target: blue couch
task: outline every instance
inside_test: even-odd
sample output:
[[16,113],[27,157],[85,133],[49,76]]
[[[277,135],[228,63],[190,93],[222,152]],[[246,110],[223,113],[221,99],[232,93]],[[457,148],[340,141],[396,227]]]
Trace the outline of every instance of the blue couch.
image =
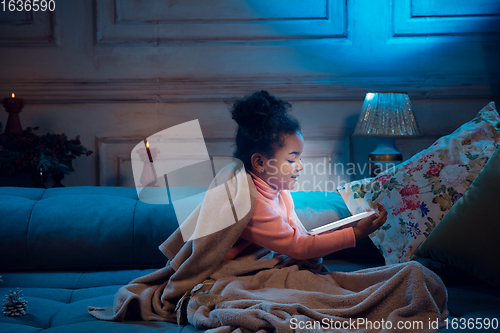
[[[0,332],[160,332],[200,332],[192,326],[180,326],[172,323],[133,321],[116,323],[96,320],[86,312],[88,306],[112,306],[115,292],[123,285],[138,277],[164,266],[167,260],[157,248],[178,226],[172,205],[150,205],[139,201],[135,188],[111,187],[72,187],[48,189],[13,187],[0,187],[0,274],[3,280],[0,284],[0,297],[19,287],[28,300],[28,310],[26,315],[21,317],[8,317],[0,314]],[[446,271],[443,275],[448,286],[450,315],[454,317],[500,317],[500,293],[487,286],[467,277],[457,279],[454,272]],[[309,192],[294,192],[293,195],[299,217],[305,224],[319,216],[327,216],[331,213],[344,217],[350,215],[339,195],[335,193]],[[384,264],[383,259],[368,238],[354,248],[343,250],[326,257],[325,262],[330,270],[350,271]]]

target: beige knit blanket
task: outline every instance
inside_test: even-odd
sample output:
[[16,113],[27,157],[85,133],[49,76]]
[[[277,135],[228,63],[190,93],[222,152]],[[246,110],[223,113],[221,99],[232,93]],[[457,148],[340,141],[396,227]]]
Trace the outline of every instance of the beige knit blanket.
[[231,261],[223,262],[200,289],[194,292],[187,306],[187,315],[189,323],[200,329],[214,329],[209,332],[267,332],[271,331],[284,332],[320,332],[324,331],[345,332],[379,331],[384,332],[436,332],[447,315],[447,292],[440,278],[417,262],[378,267],[349,273],[341,272],[322,272],[323,265],[314,266],[312,262],[295,260],[280,254],[261,248]]
[[[436,332],[448,314],[446,289],[440,278],[434,273],[416,262],[379,267],[352,272],[328,272],[321,262],[316,260],[305,260],[299,261],[257,246],[249,249],[233,260],[223,261],[224,256],[234,244],[251,217],[251,212],[234,224],[221,231],[184,243],[178,229],[159,249],[170,259],[165,267],[145,276],[141,277],[122,287],[116,295],[113,307],[101,308],[89,307],[89,313],[98,319],[117,321],[135,319],[177,322],[216,332],[379,332]],[[221,171],[218,176],[218,184],[229,181],[233,200],[229,203],[214,196],[206,199],[189,218],[194,224],[217,219],[217,212],[248,198],[240,194],[243,182],[251,187],[252,209],[255,199],[255,190],[251,177],[235,177],[237,170],[241,170],[241,165],[234,165]]]

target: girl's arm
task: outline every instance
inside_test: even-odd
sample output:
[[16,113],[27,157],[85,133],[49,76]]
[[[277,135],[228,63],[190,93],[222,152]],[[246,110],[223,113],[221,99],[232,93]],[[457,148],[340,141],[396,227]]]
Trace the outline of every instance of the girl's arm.
[[353,228],[348,228],[331,231],[316,235],[310,235],[302,230],[292,219],[290,225],[282,215],[275,212],[269,205],[257,199],[253,217],[240,237],[269,249],[289,256],[299,260],[317,258],[342,249],[355,246],[356,242],[356,238]]

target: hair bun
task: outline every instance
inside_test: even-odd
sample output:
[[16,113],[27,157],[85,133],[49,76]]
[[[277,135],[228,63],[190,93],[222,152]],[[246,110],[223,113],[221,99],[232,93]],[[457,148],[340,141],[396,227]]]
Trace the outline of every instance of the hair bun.
[[232,117],[236,122],[248,136],[257,140],[263,136],[267,136],[274,133],[278,123],[287,112],[290,106],[291,105],[272,96],[267,91],[263,90],[253,94],[246,98],[235,102],[232,111]]

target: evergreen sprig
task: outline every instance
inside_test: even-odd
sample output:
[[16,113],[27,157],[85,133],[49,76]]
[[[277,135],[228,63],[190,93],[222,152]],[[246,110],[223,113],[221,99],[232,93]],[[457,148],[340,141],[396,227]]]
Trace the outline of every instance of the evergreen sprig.
[[39,127],[29,127],[24,130],[22,135],[10,134],[0,134],[0,173],[11,175],[38,172],[41,170],[49,175],[53,175],[62,173],[67,174],[75,170],[68,166],[67,160],[72,159],[84,154],[87,156],[91,155],[93,151],[86,149],[81,143],[79,134],[75,139],[69,140],[65,134],[53,134],[49,133],[40,136],[32,132]]

